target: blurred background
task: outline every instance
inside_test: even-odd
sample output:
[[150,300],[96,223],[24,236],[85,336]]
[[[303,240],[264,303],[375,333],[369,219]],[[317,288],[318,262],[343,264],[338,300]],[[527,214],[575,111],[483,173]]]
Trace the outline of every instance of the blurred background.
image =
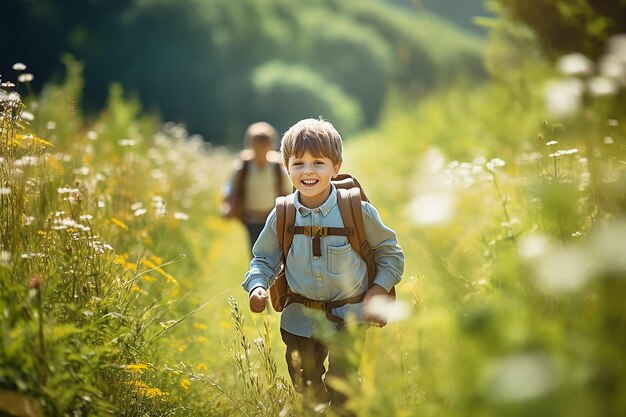
[[249,123],[266,119],[281,133],[300,118],[323,116],[334,123],[345,138],[344,169],[356,175],[387,225],[397,231],[407,262],[391,324],[369,332],[362,368],[363,386],[349,406],[361,417],[398,416],[614,417],[626,415],[626,92],[626,0],[3,0],[0,13],[0,414],[39,416],[308,416],[287,382],[277,314],[250,314],[241,282],[249,264],[244,228],[219,216],[221,194]]
[[137,96],[148,111],[158,114],[165,120],[185,123],[191,132],[202,134],[209,142],[239,146],[244,128],[250,123],[262,119],[274,124],[281,133],[296,120],[323,115],[348,134],[377,124],[389,90],[396,89],[408,97],[416,98],[438,85],[463,76],[473,79],[484,79],[483,55],[487,29],[475,23],[477,17],[492,16],[481,0],[447,1],[416,1],[402,0],[350,2],[332,0],[316,1],[272,0],[268,1],[186,0],[10,0],[3,3],[0,31],[0,68],[10,68],[14,62],[24,62],[36,77],[31,85],[39,92],[44,82],[61,78],[65,69],[60,57],[67,52],[83,63],[85,83],[82,105],[94,113],[103,107],[112,82],[118,81],[128,93]]

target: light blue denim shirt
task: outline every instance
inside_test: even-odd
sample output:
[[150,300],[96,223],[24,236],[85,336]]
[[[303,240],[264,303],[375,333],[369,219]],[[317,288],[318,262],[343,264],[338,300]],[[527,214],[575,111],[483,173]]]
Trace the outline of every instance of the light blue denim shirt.
[[[312,255],[312,237],[296,233],[288,253],[286,265],[286,276],[291,291],[310,299],[325,301],[340,300],[367,292],[367,273],[366,264],[344,236],[327,236],[321,238],[321,257]],[[362,202],[364,224],[368,240],[373,248],[377,271],[374,282],[388,291],[400,281],[404,267],[404,255],[398,244],[395,232],[383,224],[376,209],[370,203]],[[276,231],[276,213],[274,209],[268,217],[263,230],[253,248],[253,259],[242,286],[248,292],[260,286],[267,290],[275,278],[281,263],[281,251]],[[305,337],[324,338],[336,333],[336,325],[327,319],[323,311],[305,307],[298,303],[291,303],[281,313],[281,328],[291,333]],[[300,204],[298,190],[294,195],[296,214],[295,224],[299,226],[344,227],[337,201],[337,195],[334,185],[327,200],[318,208],[310,209]],[[360,323],[365,322],[362,317],[362,303],[345,305],[332,310],[334,315]]]

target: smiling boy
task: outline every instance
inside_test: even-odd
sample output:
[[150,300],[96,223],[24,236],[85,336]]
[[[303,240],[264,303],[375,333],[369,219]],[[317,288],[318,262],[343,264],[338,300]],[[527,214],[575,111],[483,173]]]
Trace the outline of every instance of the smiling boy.
[[[340,318],[339,322],[330,320],[324,311],[297,302],[287,303],[281,315],[281,335],[286,347],[286,359],[290,376],[295,387],[301,392],[313,395],[315,401],[341,407],[347,397],[335,389],[334,380],[341,379],[350,383],[358,379],[358,367],[367,328],[373,322],[384,326],[384,319],[366,314],[363,307],[375,296],[386,296],[392,287],[400,281],[404,266],[404,255],[398,244],[395,232],[383,224],[375,208],[370,203],[362,202],[362,209],[366,235],[373,249],[377,272],[373,285],[368,289],[367,268],[364,261],[352,247],[345,235],[322,236],[319,254],[313,252],[312,237],[295,233],[285,265],[286,276],[290,291],[298,298],[323,302],[351,301],[332,310],[332,316]],[[337,191],[331,181],[339,172],[342,162],[342,138],[331,123],[323,120],[306,119],[298,122],[284,134],[281,144],[281,152],[287,173],[296,190],[292,197],[296,210],[295,226],[338,228],[344,227],[337,201]],[[242,286],[248,292],[250,308],[254,312],[262,312],[266,306],[269,288],[281,265],[281,250],[276,231],[276,209],[270,214],[253,250],[253,259]],[[329,358],[327,373],[324,365],[325,357]]]

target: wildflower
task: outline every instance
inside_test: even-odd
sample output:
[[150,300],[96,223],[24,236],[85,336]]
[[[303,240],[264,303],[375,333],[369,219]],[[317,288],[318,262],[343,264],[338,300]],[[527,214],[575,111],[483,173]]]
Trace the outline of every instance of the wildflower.
[[146,364],[142,364],[141,363],[137,364],[133,364],[127,365],[124,367],[124,371],[132,373],[139,374],[143,373],[143,371],[148,369],[150,367]]
[[[157,279],[157,278],[151,275],[143,275],[142,278],[145,282],[152,283],[156,281]],[[134,266],[133,264],[133,268],[134,270]]]
[[616,83],[613,79],[606,77],[600,76],[591,78],[588,82],[588,88],[591,95],[596,96],[605,96],[614,95],[618,92],[618,87]]
[[56,122],[52,121],[48,121],[46,124],[47,131],[48,130],[52,130],[56,129]]
[[582,54],[578,53],[572,53],[562,56],[557,62],[557,67],[562,74],[569,75],[587,75],[592,73],[594,64],[591,60]]
[[150,386],[142,382],[137,380],[129,381],[128,380],[127,384],[134,388],[135,392],[139,393],[139,394],[148,398],[155,398],[169,395],[165,392],[164,392],[158,388]]
[[604,144],[613,144],[614,142],[613,138],[609,136],[604,137],[604,141],[603,139]]
[[178,219],[179,220],[189,220],[189,216],[185,213],[181,212],[177,212],[175,213],[174,214],[174,218]]
[[32,121],[34,120],[34,116],[31,112],[23,111],[21,114],[21,118],[26,121]]
[[112,223],[113,223],[120,228],[128,232],[129,228],[125,223],[120,220],[116,218],[111,218]]
[[607,77],[619,81],[623,84],[626,82],[626,62],[622,62],[622,60],[616,55],[608,54],[610,55],[605,55],[601,58],[599,63],[600,69],[599,71],[602,76]]
[[158,323],[164,328],[167,329],[171,327],[177,323],[177,321],[175,320],[171,320],[167,321]]
[[25,253],[21,255],[21,258],[24,259],[45,258],[45,254],[41,253],[33,252],[31,253]]
[[75,188],[71,188],[67,186],[62,187],[58,188],[57,187],[57,192],[60,194],[76,193],[80,192],[79,189]]
[[202,323],[194,323],[193,327],[196,329],[201,330],[205,330],[209,327],[206,324]]
[[185,379],[187,378],[183,379],[180,382],[181,387],[185,390],[188,390],[190,387],[190,383],[189,379]]
[[556,152],[549,154],[549,157],[554,157],[552,158],[559,157],[565,155],[567,155],[574,154],[578,152],[578,149],[574,148],[567,150],[557,150]]
[[27,73],[23,73],[18,76],[18,81],[22,83],[25,83],[32,82],[34,78],[33,74]]
[[485,164],[485,165],[488,170],[493,172],[497,168],[505,166],[505,161],[499,158],[494,158]]
[[26,65],[20,62],[18,62],[13,64],[12,69],[16,71],[23,71],[27,69]]
[[145,208],[140,208],[136,210],[135,209],[134,213],[133,213],[135,217],[139,217],[147,213],[147,209]]
[[90,168],[88,167],[79,167],[81,168],[77,168],[72,171],[74,174],[86,176],[87,174],[88,176],[90,172]]
[[569,78],[562,80],[554,80],[547,83],[545,90],[545,100],[548,111],[557,117],[563,117],[575,114],[579,109],[581,105],[584,86],[582,81],[576,78]]
[[408,206],[408,215],[412,222],[418,225],[427,226],[432,226],[444,224],[451,220],[454,215],[455,209],[455,198],[450,192],[434,192],[418,196],[411,201]]
[[592,262],[587,253],[578,247],[569,245],[570,246],[563,246],[547,247],[542,255],[532,262],[532,266],[534,267],[538,284],[544,291],[552,293],[573,292],[583,287],[592,277]]
[[26,167],[33,166],[37,164],[39,160],[38,158],[33,156],[25,155],[19,159],[14,162],[15,167]]
[[377,296],[370,299],[364,307],[364,312],[371,316],[379,317],[387,321],[388,323],[395,322],[405,319],[409,316],[409,309],[405,302],[395,301],[386,296]]
[[97,140],[98,136],[98,134],[96,132],[92,131],[88,131],[87,134],[87,139],[93,141]]
[[152,262],[146,259],[144,259],[140,262],[149,268],[156,270],[156,271],[167,279],[167,281],[173,284],[177,287],[179,286],[179,285],[175,278],[162,269],[161,267],[156,265]]
[[0,195],[10,195],[11,193],[11,188],[9,187],[0,187]]
[[118,144],[123,147],[131,147],[135,145],[136,143],[136,141],[132,139],[123,139],[119,141],[118,140]]
[[521,258],[526,259],[536,259],[540,257],[543,252],[547,249],[548,245],[548,239],[544,236],[534,234],[536,235],[529,235],[522,238],[519,243],[518,250]]
[[554,141],[550,141],[545,144],[548,146],[552,146],[558,144],[558,141],[552,140]]
[[486,377],[488,394],[496,401],[521,401],[536,398],[543,395],[552,390],[556,382],[556,371],[554,366],[547,356],[540,354],[517,354],[492,363],[487,370],[488,377]]

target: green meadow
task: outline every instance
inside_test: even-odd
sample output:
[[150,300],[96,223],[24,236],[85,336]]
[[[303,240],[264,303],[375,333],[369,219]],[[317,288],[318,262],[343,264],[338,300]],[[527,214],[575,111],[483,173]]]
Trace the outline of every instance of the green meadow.
[[[545,99],[546,83],[562,77],[548,60],[482,82],[459,79],[414,99],[394,89],[387,94],[380,119],[373,127],[344,135],[344,171],[356,175],[386,223],[396,230],[406,256],[405,274],[398,290],[395,319],[382,329],[370,329],[361,366],[362,385],[348,405],[358,416],[535,417],[617,416],[626,414],[626,128],[623,85],[582,93],[578,108],[555,111]],[[0,110],[0,415],[30,416],[307,416],[316,414],[302,404],[288,381],[277,313],[251,314],[241,284],[249,263],[244,228],[219,216],[220,194],[236,154],[232,149],[208,143],[178,123],[164,123],[144,109],[138,99],[113,83],[103,110],[94,115],[80,110],[84,83],[82,62],[66,56],[64,77],[35,94],[22,67],[3,69]]]

